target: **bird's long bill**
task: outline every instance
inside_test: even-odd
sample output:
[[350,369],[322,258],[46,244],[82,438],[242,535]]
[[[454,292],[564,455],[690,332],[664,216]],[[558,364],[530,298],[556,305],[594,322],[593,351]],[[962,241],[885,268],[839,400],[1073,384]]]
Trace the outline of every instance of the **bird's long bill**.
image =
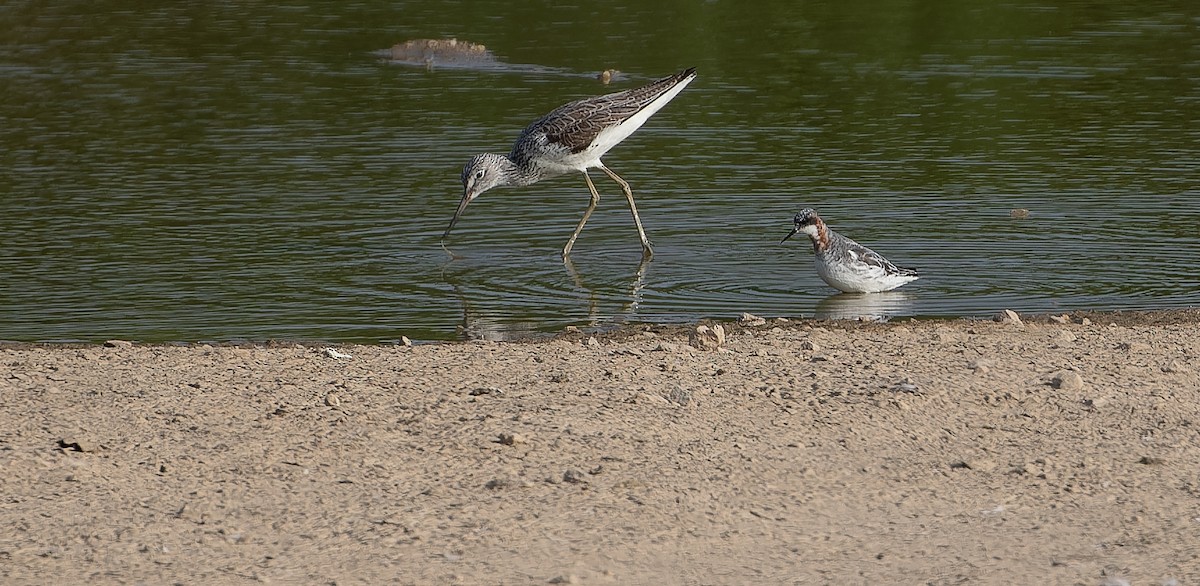
[[791,238],[796,234],[801,231],[799,227],[794,227],[792,231],[779,242],[782,244]]
[[468,205],[473,199],[470,192],[465,192],[449,225],[442,236],[442,242],[444,243],[453,228]]

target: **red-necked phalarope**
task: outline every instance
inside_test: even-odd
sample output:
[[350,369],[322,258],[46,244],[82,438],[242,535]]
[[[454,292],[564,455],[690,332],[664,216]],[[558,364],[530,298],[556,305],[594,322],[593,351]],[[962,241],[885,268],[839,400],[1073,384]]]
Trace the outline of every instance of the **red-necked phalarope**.
[[818,274],[827,284],[844,292],[873,293],[892,290],[918,278],[915,269],[899,268],[874,251],[830,229],[812,208],[806,208],[794,217],[794,228],[780,243],[785,242],[797,233],[803,232],[809,236],[812,242],[815,255],[815,264]]

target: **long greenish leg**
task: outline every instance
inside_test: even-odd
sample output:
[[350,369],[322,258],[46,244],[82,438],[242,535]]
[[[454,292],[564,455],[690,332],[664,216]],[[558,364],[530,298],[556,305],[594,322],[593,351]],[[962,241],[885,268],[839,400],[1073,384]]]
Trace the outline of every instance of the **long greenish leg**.
[[610,169],[602,165],[599,168],[620,185],[628,201],[643,248],[643,256],[648,258],[654,254],[650,242],[645,234],[636,206],[631,190],[627,182]]
[[583,173],[590,191],[591,198],[588,206],[572,235],[564,247],[562,253],[563,258],[568,257],[576,240],[590,216],[598,205],[600,197],[587,171],[584,169]]

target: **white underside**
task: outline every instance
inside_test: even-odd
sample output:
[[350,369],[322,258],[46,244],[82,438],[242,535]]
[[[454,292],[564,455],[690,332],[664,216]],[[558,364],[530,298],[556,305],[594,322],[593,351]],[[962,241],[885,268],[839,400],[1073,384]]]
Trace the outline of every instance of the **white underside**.
[[874,293],[892,290],[917,279],[917,276],[904,276],[887,273],[883,268],[861,262],[831,262],[819,254],[815,261],[816,269],[820,277],[829,285],[844,292],[865,293]]
[[627,138],[682,91],[695,77],[694,75],[685,79],[660,96],[636,114],[618,125],[600,132],[589,146],[581,152],[564,157],[558,164],[566,170],[583,171],[589,168],[604,166],[600,158],[618,144]]

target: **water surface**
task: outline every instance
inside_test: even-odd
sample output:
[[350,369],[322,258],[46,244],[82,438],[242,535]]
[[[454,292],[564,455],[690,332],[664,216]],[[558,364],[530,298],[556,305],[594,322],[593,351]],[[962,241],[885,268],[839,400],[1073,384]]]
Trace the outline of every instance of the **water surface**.
[[[298,4],[212,3],[148,8],[141,2],[6,3],[0,16],[0,339],[32,341],[126,338],[148,341],[307,339],[367,342],[509,336],[564,327],[733,317],[744,310],[767,316],[989,315],[1004,307],[1027,312],[1200,306],[1200,128],[1200,19],[1188,2],[878,2],[762,2],[758,10],[719,0],[706,2],[563,4],[484,2]],[[656,255],[645,265],[628,210],[616,184],[594,172],[603,200],[565,266],[558,254],[589,198],[582,177],[565,176],[527,188],[491,191],[472,204],[450,238],[454,262],[437,244],[461,194],[458,171],[476,151],[505,152],[524,124],[569,100],[637,85],[687,66],[698,67],[699,79],[605,160],[632,185]],[[923,276],[893,295],[868,298],[837,296],[817,278],[804,241],[778,245],[796,210],[815,206],[832,226]],[[426,68],[385,63],[374,52],[410,38],[445,37],[481,43],[513,69]],[[625,75],[606,87],[590,76],[611,67]],[[1029,208],[1029,219],[1010,219],[1012,208]]]

